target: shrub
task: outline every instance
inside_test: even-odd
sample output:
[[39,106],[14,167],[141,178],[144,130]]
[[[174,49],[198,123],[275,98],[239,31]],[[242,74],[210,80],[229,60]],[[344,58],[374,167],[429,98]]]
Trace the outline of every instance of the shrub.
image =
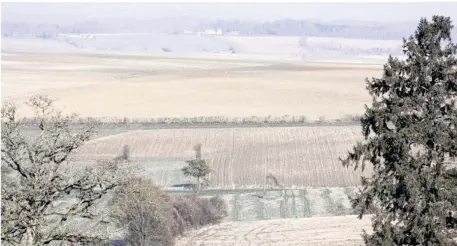
[[175,227],[180,234],[187,230],[196,228],[198,221],[196,214],[197,214],[196,207],[192,205],[188,198],[183,196],[173,198],[172,203],[175,225]]
[[155,186],[149,181],[142,179],[133,179],[117,191],[116,198],[116,211],[114,215],[118,224],[126,230],[125,241],[128,245],[152,245],[165,246],[174,244],[174,236],[172,228],[169,226],[173,224],[172,215],[172,211],[168,205],[169,201],[168,195]]
[[193,195],[189,196],[177,196],[171,197],[147,180],[141,179],[134,179],[119,189],[114,200],[116,208],[114,216],[119,225],[126,230],[125,241],[126,245],[136,245],[140,246],[153,245],[165,246],[174,244],[174,237],[183,234],[185,231],[198,228],[206,225],[220,223],[227,214],[226,206],[223,200],[218,197],[206,198]]
[[217,197],[208,198],[204,198],[192,195],[193,196],[179,196],[172,198],[172,204],[174,211],[174,216],[175,224],[174,228],[176,228],[178,232],[177,234],[182,234],[182,232],[187,230],[194,229],[207,225],[220,223],[225,216],[227,216],[227,210],[225,202],[221,198]]
[[228,212],[226,204],[224,200],[220,197],[216,197],[218,196],[210,198],[210,203],[215,207],[217,212],[214,216],[213,220],[211,221],[214,223],[220,223],[228,214]]

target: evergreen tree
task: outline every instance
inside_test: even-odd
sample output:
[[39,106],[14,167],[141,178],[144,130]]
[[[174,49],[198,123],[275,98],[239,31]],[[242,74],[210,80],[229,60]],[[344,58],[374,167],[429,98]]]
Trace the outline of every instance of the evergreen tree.
[[373,99],[371,107],[366,107],[366,111],[361,121],[365,141],[359,142],[342,162],[344,166],[364,169],[366,164],[374,166],[372,176],[362,178],[362,187],[352,201],[352,205],[358,212],[360,218],[374,206],[374,216],[372,220],[373,231],[371,235],[364,233],[363,237],[366,245],[457,245],[445,221],[450,221],[449,214],[456,212],[457,187],[455,166],[449,165],[457,154],[457,111],[455,102],[457,97],[456,46],[451,39],[451,31],[452,27],[450,18],[441,16],[433,16],[432,21],[421,19],[415,34],[403,40],[403,48],[406,60],[389,57],[381,78],[367,79],[367,88]]
[[192,177],[196,179],[196,184],[194,185],[194,189],[197,194],[201,191],[203,187],[208,185],[208,181],[207,176],[211,171],[210,167],[207,164],[205,160],[201,159],[201,144],[196,144],[194,148],[196,155],[195,159],[186,161],[188,165],[182,169],[184,175]]

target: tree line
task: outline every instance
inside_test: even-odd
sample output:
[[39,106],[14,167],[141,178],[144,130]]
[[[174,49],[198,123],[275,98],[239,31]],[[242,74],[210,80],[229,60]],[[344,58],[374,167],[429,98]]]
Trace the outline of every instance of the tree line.
[[[399,40],[413,31],[415,27],[415,23],[411,22],[395,22],[391,23],[373,22],[361,22],[353,23],[316,21],[310,20],[284,19],[262,22],[258,21],[238,20],[204,20],[193,18],[159,18],[146,21],[134,20],[111,20],[107,21],[99,20],[88,20],[66,25],[56,23],[52,24],[35,24],[14,22],[6,20],[2,22],[2,37],[26,35],[34,35],[41,38],[54,38],[60,33],[86,34],[97,33],[106,33],[159,32],[173,34],[179,34],[188,31],[196,32],[211,29],[215,30],[221,29],[224,34],[235,32],[239,35],[250,36],[302,36],[325,37],[334,37],[364,39],[391,40]],[[451,34],[456,37],[455,31]]]

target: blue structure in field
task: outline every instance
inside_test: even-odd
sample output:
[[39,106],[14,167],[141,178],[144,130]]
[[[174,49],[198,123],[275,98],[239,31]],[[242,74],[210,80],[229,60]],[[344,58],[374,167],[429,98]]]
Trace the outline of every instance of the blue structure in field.
[[179,188],[192,189],[192,184],[176,184],[178,185],[174,185],[171,187]]
[[126,242],[123,240],[112,240],[112,244],[110,245],[115,246],[127,246]]

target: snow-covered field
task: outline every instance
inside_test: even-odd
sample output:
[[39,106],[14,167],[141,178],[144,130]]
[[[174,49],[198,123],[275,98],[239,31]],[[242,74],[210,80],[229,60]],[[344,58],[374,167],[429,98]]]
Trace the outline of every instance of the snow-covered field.
[[370,232],[370,217],[366,216],[361,220],[357,219],[354,214],[349,216],[321,217],[294,219],[271,220],[242,222],[228,222],[213,226],[203,228],[189,233],[176,242],[176,246],[201,245],[230,245],[234,246],[255,245],[296,245],[325,246],[334,245],[347,246],[362,245],[363,241],[361,237],[363,228]]
[[262,59],[262,56],[248,57],[216,54],[192,56],[171,54],[159,55],[116,54],[36,53],[2,53],[2,100],[6,99],[20,101],[38,92],[46,93],[59,100],[57,105],[85,117],[183,117],[206,116],[231,116],[235,117],[301,115],[313,120],[322,116],[328,119],[340,118],[346,115],[361,114],[365,104],[370,102],[370,97],[365,90],[365,78],[381,75],[381,65],[338,63],[317,63],[279,59]]
[[119,52],[166,53],[212,53],[260,55],[267,55],[285,58],[304,59],[311,61],[318,61],[324,59],[339,59],[366,60],[360,56],[370,56],[372,61],[376,61],[371,58],[378,56],[386,57],[390,54],[395,55],[401,55],[401,40],[379,40],[314,37],[304,37],[293,36],[289,37],[277,36],[207,36],[153,33],[118,34],[98,34],[84,35],[62,34],[54,38],[44,39],[29,37],[2,37],[2,51],[15,52]]
[[[89,142],[78,151],[76,156],[78,160],[95,160],[116,157],[124,145],[130,146],[132,159],[167,163],[179,161],[183,164],[194,156],[192,148],[197,142],[202,144],[202,154],[214,172],[210,175],[211,187],[228,189],[251,188],[262,188],[266,177],[272,173],[281,187],[343,187],[359,185],[361,172],[342,167],[341,163],[338,158],[344,158],[348,150],[358,141],[363,140],[360,126],[305,126],[299,127],[225,128],[183,129],[164,129],[128,132],[97,139]],[[168,186],[174,185],[174,173],[180,173],[181,166],[170,165],[161,171],[154,169],[155,174],[151,174],[157,184]],[[371,171],[368,165],[367,172]]]
[[[363,113],[364,105],[372,101],[365,89],[365,77],[379,77],[385,57],[374,54],[359,54],[359,49],[371,50],[369,41],[308,39],[308,45],[314,47],[309,54],[300,49],[298,37],[273,40],[237,37],[180,37],[177,41],[165,36],[153,43],[151,38],[141,41],[144,46],[124,46],[126,41],[135,39],[116,38],[102,35],[79,43],[59,40],[29,40],[10,38],[2,38],[2,101],[9,100],[19,103],[36,93],[46,93],[57,100],[57,106],[67,112],[78,112],[81,116],[146,118],[157,117],[227,116],[232,117],[302,115],[313,121],[321,117],[332,119]],[[274,173],[281,184],[287,187],[307,187],[307,193],[297,190],[286,196],[276,197],[279,193],[275,191],[273,200],[266,202],[249,198],[259,192],[224,195],[227,201],[232,202],[230,213],[238,219],[303,217],[328,214],[326,206],[340,201],[348,208],[344,187],[357,185],[360,173],[343,168],[338,160],[360,136],[358,127],[279,128],[166,130],[132,132],[100,139],[88,144],[81,152],[87,160],[115,156],[124,144],[131,145],[133,158],[147,160],[149,165],[166,160],[179,164],[159,173],[155,172],[160,168],[146,166],[144,170],[155,171],[153,177],[169,186],[167,174],[174,179],[182,161],[192,156],[191,146],[196,142],[203,142],[203,155],[208,158],[216,171],[212,181],[215,188],[250,187],[262,188],[266,173]],[[352,216],[316,217],[291,220],[266,220],[246,222],[230,222],[196,231],[179,240],[177,245],[237,245],[350,245],[361,244],[360,232],[370,224],[367,218],[361,221]],[[395,42],[386,41],[373,46],[391,48]],[[20,110],[20,115],[29,117],[33,112]],[[171,52],[165,52],[162,48],[166,43]],[[322,194],[327,187],[332,195]],[[227,53],[232,48],[236,54]],[[189,44],[184,49],[183,42]]]

